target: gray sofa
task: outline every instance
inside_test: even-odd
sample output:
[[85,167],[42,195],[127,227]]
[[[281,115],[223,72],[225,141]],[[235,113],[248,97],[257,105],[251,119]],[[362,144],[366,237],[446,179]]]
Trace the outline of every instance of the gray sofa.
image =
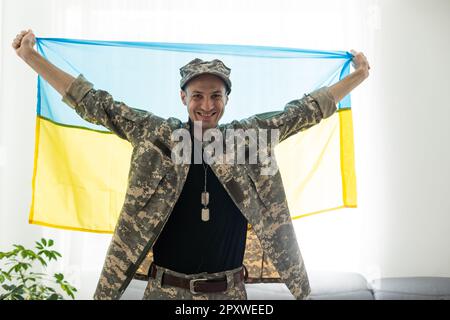
[[[310,298],[313,300],[425,300],[450,300],[450,278],[444,277],[413,277],[383,278],[368,282],[365,277],[358,273],[348,272],[338,272],[312,271],[308,272],[312,290]],[[283,284],[273,283],[275,284],[246,284],[247,294],[249,300],[292,300],[293,298],[287,287]],[[133,280],[124,294],[122,298],[123,300],[141,299],[146,285],[146,281]]]

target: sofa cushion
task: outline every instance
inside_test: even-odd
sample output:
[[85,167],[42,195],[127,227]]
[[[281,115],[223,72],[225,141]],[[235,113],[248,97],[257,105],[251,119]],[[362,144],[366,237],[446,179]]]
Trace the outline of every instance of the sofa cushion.
[[374,298],[369,285],[366,280],[365,277],[358,273],[350,272],[326,271],[309,271],[308,273],[312,291],[311,294],[311,300],[373,300]]
[[[374,298],[369,285],[366,280],[361,274],[352,272],[326,271],[308,271],[308,275],[311,287],[311,291],[310,300],[373,300]],[[273,283],[246,284],[247,295],[249,300],[264,300],[268,299],[275,300],[290,300],[294,298],[288,289],[284,284]]]
[[372,281],[371,286],[376,300],[450,300],[450,278],[444,277],[403,277],[399,278],[383,278]]
[[294,300],[294,297],[289,290],[285,284],[279,283],[255,283],[253,284],[245,284],[247,295],[248,300]]

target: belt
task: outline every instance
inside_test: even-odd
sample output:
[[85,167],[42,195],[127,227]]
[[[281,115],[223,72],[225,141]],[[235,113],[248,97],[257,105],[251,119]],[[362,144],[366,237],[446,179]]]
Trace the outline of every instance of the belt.
[[[188,279],[180,277],[164,272],[161,281],[161,285],[167,285],[182,288],[189,290],[192,294],[203,293],[225,292],[228,289],[226,276],[220,278],[214,279],[198,278],[192,279]],[[239,283],[247,278],[247,274],[245,266],[241,270],[234,273],[233,276],[234,284]],[[152,263],[149,269],[149,277],[156,279],[157,267]]]

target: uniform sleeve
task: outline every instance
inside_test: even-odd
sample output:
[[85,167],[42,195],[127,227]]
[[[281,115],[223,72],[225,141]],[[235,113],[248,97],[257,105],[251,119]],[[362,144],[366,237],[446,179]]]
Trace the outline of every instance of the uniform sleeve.
[[103,126],[108,129],[121,138],[129,141],[133,144],[137,141],[142,134],[144,130],[151,130],[161,124],[163,119],[157,117],[150,112],[129,107],[124,103],[119,101],[115,101],[111,95],[107,91],[94,89],[92,83],[86,80],[81,73],[71,84],[61,99],[71,107],[85,120],[91,123]]
[[242,126],[249,128],[274,129],[279,129],[280,133],[279,140],[280,142],[298,132],[305,130],[314,125],[319,123],[322,119],[330,117],[336,110],[336,104],[334,99],[327,87],[323,87],[306,95],[303,98],[290,101],[285,106],[284,110],[264,113],[255,115],[249,118],[242,120]]

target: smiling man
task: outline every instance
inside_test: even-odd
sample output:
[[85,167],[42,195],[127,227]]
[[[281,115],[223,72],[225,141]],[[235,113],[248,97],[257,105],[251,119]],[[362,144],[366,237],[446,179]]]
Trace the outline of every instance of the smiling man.
[[215,128],[223,115],[225,107],[228,101],[228,96],[231,91],[231,82],[228,77],[231,70],[224,65],[220,60],[214,60],[210,62],[204,62],[200,59],[195,59],[179,70],[182,77],[180,84],[181,90],[180,94],[183,104],[187,106],[189,117],[192,121],[202,121],[202,129],[206,129]]
[[[316,124],[336,112],[336,104],[368,76],[369,66],[364,54],[353,52],[354,72],[330,87],[324,87],[286,104],[283,110],[261,114],[226,124],[218,124],[225,110],[231,90],[230,69],[220,60],[204,61],[196,58],[181,68],[180,95],[189,115],[187,122],[173,118],[163,119],[149,112],[135,109],[115,100],[107,91],[97,89],[80,74],[76,78],[53,65],[34,50],[35,37],[29,29],[18,34],[11,44],[18,56],[61,94],[63,100],[87,121],[102,125],[121,138],[128,140],[133,147],[127,192],[94,297],[96,299],[119,299],[149,253],[153,253],[153,260],[148,271],[148,282],[143,299],[247,299],[244,283],[246,273],[243,264],[249,223],[259,245],[250,248],[249,268],[259,268],[263,259],[269,259],[278,275],[297,299],[306,299],[310,293],[308,277],[296,239],[279,171],[271,175],[263,174],[266,163],[250,164],[208,163],[202,160],[208,151],[200,152],[200,163],[173,163],[170,152],[175,147],[172,134],[181,128],[189,133],[191,161],[196,155],[195,141],[204,146],[203,133],[208,129],[218,130],[222,135],[228,130],[276,130],[281,141]],[[200,134],[195,134],[194,126],[197,122],[201,124]],[[253,250],[262,251],[261,255],[253,255]],[[242,148],[250,150],[245,143]]]

